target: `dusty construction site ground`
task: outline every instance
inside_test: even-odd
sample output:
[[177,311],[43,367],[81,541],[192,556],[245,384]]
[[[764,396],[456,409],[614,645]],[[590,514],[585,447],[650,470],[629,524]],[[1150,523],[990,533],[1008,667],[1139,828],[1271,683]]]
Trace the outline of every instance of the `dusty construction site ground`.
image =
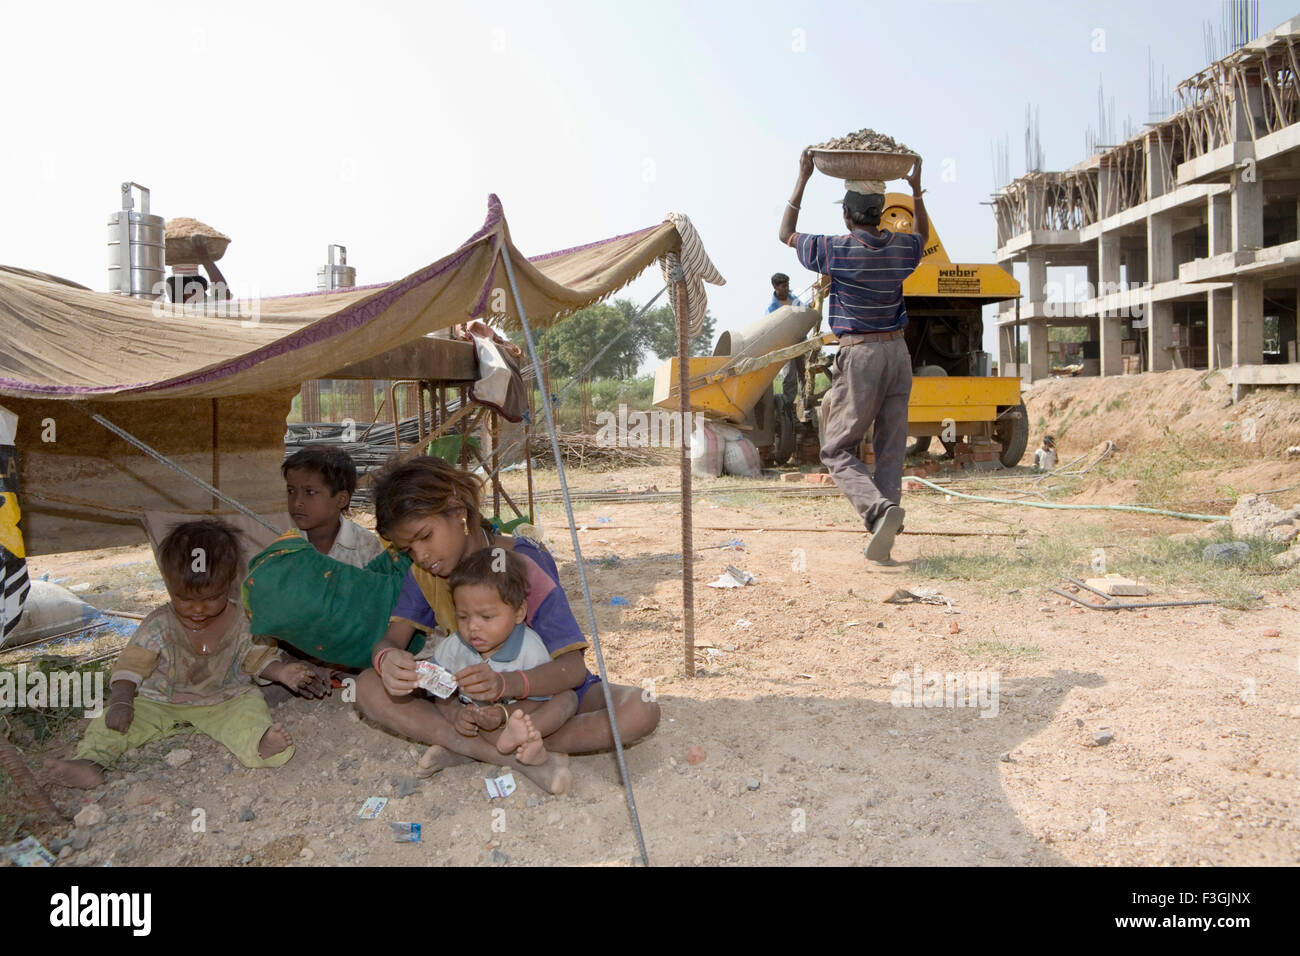
[[[1270,573],[1267,548],[1257,548],[1245,570],[1201,563],[1203,542],[1227,538],[1221,526],[1136,514],[1057,511],[953,501],[929,491],[906,494],[907,532],[990,532],[965,538],[905,533],[895,550],[899,567],[868,571],[859,550],[865,539],[842,497],[780,498],[773,478],[700,480],[694,512],[697,675],[683,673],[679,511],[676,501],[579,502],[577,521],[610,678],[654,689],[664,712],[658,732],[626,753],[650,857],[654,864],[1296,864],[1300,859],[1296,806],[1300,748],[1299,572]],[[276,710],[298,741],[295,759],[277,771],[245,771],[206,737],[174,738],[130,755],[104,788],[86,794],[51,786],[54,800],[69,813],[96,799],[108,816],[69,864],[629,864],[637,852],[612,756],[574,757],[574,793],[546,797],[525,780],[509,799],[488,800],[482,766],[460,766],[409,789],[414,747],[364,722],[337,696],[322,702],[292,700]],[[1097,382],[1048,382],[1027,396],[1035,436],[1055,428],[1065,461],[1082,454],[1087,468],[1107,437],[1118,447],[1088,474],[1059,482],[1052,501],[1139,502],[1226,514],[1234,494],[1293,486],[1271,499],[1286,506],[1300,499],[1300,466],[1276,450],[1300,443],[1300,398],[1273,391],[1226,409],[1221,387],[1185,373],[1120,381],[1093,402]],[[93,585],[88,596],[101,606],[141,610],[166,599],[144,546],[105,553],[36,557],[33,572]],[[1112,569],[1149,583],[1154,601],[1220,597],[1222,605],[1117,612],[1087,611],[1045,589],[1087,574],[1099,548]],[[922,672],[997,674],[996,710],[892,705],[897,677]],[[575,491],[677,486],[676,466],[569,474]],[[561,505],[546,502],[539,513],[581,623],[586,619]],[[30,818],[7,779],[0,782],[0,843],[30,831],[49,844],[71,832]],[[1155,428],[1141,429],[1133,405],[1177,411],[1158,395],[1173,383],[1194,405]],[[32,765],[73,746],[67,732],[42,742],[14,737]],[[896,588],[935,587],[952,606],[883,603]],[[1028,480],[963,476],[955,487],[998,496]],[[740,591],[708,588],[729,564],[750,571],[758,581]],[[1217,440],[1254,414],[1269,445]],[[425,830],[422,844],[394,844],[387,821],[418,821]],[[357,818],[362,801],[372,795],[392,798],[377,821]],[[194,751],[193,761],[174,771],[162,758],[178,746]],[[206,811],[206,832],[191,832],[194,808]],[[706,759],[691,765],[686,754],[698,746]],[[542,473],[537,487],[555,487],[554,475]]]

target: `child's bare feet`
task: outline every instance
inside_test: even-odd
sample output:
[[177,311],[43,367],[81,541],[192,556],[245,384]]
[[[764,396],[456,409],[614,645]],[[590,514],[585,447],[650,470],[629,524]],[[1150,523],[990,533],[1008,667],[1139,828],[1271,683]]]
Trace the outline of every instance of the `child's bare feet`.
[[281,723],[276,723],[267,729],[260,741],[258,747],[259,756],[265,760],[282,752],[292,745],[293,740],[286,728]]
[[480,730],[491,732],[501,727],[506,721],[505,715],[500,707],[494,705],[489,707],[473,706],[470,711],[472,718]]
[[527,714],[521,710],[517,710],[510,717],[508,724],[497,740],[497,750],[505,755],[513,751],[516,757],[521,763],[529,765],[539,765],[547,762],[548,754],[543,744],[541,737]]
[[416,777],[429,777],[453,766],[473,762],[473,758],[456,753],[440,745],[435,744],[429,747],[423,755],[418,759]]
[[550,753],[545,763],[537,765],[518,763],[518,770],[543,789],[555,795],[563,795],[570,790],[572,783],[572,775],[569,765],[568,754]]
[[92,789],[105,783],[105,775],[102,767],[90,760],[84,759],[45,759],[43,766],[53,781],[63,786],[78,789]]

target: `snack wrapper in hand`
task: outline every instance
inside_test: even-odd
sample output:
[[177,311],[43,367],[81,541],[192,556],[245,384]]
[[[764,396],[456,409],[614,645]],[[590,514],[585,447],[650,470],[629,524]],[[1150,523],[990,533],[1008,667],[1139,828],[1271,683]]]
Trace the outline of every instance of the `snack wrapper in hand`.
[[452,673],[429,659],[416,662],[416,668],[419,675],[417,686],[440,698],[446,698],[456,691],[457,685],[456,679]]

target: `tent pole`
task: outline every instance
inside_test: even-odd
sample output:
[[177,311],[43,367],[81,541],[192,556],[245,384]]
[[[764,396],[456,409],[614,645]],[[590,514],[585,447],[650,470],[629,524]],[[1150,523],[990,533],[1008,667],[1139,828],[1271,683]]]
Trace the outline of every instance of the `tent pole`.
[[[616,715],[616,710],[607,676],[590,590],[586,576],[562,456],[560,451],[550,396],[546,394],[541,401],[551,443],[568,521],[575,562],[587,614],[611,730],[616,758],[624,786],[626,798],[643,864],[649,866],[648,856],[640,824]],[[541,371],[536,345],[517,286],[508,246],[503,241],[498,251],[503,262],[534,370]]]
[[[690,420],[689,379],[689,345],[687,331],[689,320],[689,292],[683,275],[675,275],[675,298],[678,345],[678,385],[682,440],[680,459],[681,505],[681,530],[683,571],[682,580],[684,667],[687,678],[692,680],[696,675],[693,633],[693,562],[692,483],[689,431],[686,424]],[[681,273],[680,265],[674,267],[675,272]]]
[[[218,399],[214,397],[211,401],[212,417],[212,486],[219,487],[220,482],[219,434]],[[212,501],[212,510],[216,510],[218,502],[215,496]]]

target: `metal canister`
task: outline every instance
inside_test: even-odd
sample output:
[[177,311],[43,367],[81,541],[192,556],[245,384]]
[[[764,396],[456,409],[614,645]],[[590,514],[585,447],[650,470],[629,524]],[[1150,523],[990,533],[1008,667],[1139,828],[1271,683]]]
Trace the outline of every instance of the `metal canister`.
[[354,267],[348,266],[346,261],[347,253],[346,247],[338,244],[331,244],[328,248],[328,263],[317,269],[317,291],[354,287],[356,283],[356,271]]
[[[163,287],[165,248],[165,219],[149,213],[149,189],[131,182],[121,184],[122,208],[110,216],[108,223],[108,248],[109,291],[149,299],[161,295]],[[141,198],[139,211],[134,209],[133,189],[139,190]]]

